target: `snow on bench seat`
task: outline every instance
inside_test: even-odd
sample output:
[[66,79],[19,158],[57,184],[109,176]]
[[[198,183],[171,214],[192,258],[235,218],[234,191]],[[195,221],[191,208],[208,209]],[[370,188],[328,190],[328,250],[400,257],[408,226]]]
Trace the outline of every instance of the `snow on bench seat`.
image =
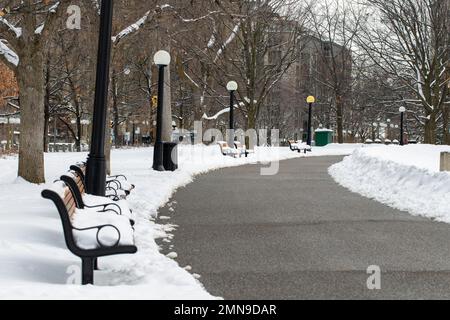
[[101,245],[108,247],[112,247],[117,245],[122,246],[130,246],[134,245],[134,232],[127,217],[122,216],[111,213],[95,213],[90,210],[86,210],[76,209],[75,213],[72,218],[72,223],[75,228],[81,229],[105,225],[111,225],[111,227],[102,228],[98,234],[98,240],[97,237],[97,229],[83,231],[73,230],[74,237],[77,244],[81,249],[88,250],[99,249]]

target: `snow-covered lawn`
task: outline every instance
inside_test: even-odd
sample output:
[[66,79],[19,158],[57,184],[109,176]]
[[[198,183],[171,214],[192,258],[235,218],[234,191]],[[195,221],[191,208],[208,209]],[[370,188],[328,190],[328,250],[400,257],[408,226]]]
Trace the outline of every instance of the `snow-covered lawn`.
[[[176,189],[193,181],[195,175],[219,168],[242,165],[259,161],[272,161],[306,156],[291,151],[287,148],[259,148],[256,153],[247,158],[234,159],[220,155],[218,146],[181,147],[179,153],[180,171],[159,173],[152,170],[152,148],[117,150],[112,152],[112,165],[113,173],[124,173],[136,187],[129,199],[129,204],[136,216],[135,239],[138,250],[138,254],[104,258],[100,259],[101,272],[96,272],[95,278],[96,286],[80,286],[73,283],[80,280],[79,270],[80,260],[68,251],[64,242],[60,219],[52,203],[41,198],[40,192],[67,171],[70,164],[86,159],[86,153],[68,153],[46,154],[46,178],[49,183],[41,186],[33,185],[16,178],[17,166],[17,157],[0,158],[0,299],[169,299],[214,299],[205,290],[195,275],[195,270],[186,269],[169,257],[176,258],[176,252],[167,257],[161,254],[155,240],[160,238],[169,243],[177,226],[156,224],[155,219],[158,208],[166,204]],[[318,148],[307,156],[337,155],[348,155],[361,145],[332,145],[325,148]]]
[[398,209],[406,211],[414,215],[419,215],[450,223],[450,172],[440,172],[440,153],[444,151],[450,152],[450,146],[412,145],[402,147],[398,146],[374,146],[358,149],[350,156],[346,157],[344,161],[331,167],[329,171],[337,182],[350,190]]

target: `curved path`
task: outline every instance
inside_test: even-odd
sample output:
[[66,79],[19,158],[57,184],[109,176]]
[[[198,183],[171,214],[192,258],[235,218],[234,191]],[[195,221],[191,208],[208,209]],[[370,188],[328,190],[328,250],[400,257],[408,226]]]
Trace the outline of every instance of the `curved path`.
[[[160,215],[173,217],[169,223],[178,225],[173,244],[181,266],[191,265],[194,272],[202,275],[200,280],[211,294],[229,299],[304,299],[427,298],[450,298],[450,225],[411,216],[355,194],[337,185],[327,173],[328,167],[343,157],[324,157],[320,158],[305,158],[281,162],[280,173],[275,176],[260,176],[258,165],[219,170],[197,178],[195,182],[177,192],[173,209],[167,207],[160,210]],[[367,268],[371,265],[378,265],[381,269],[381,290],[368,290],[366,285],[368,277]]]

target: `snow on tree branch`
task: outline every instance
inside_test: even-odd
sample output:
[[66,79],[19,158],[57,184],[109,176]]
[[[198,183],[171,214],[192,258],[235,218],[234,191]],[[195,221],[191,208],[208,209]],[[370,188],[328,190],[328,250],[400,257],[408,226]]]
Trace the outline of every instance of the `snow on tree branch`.
[[216,120],[222,115],[230,112],[230,108],[228,108],[230,107],[226,108],[218,112],[218,113],[211,117],[208,117],[205,113],[202,117],[202,119],[209,120]]
[[115,36],[112,39],[113,43],[118,44],[121,40],[129,35],[134,32],[138,30],[145,24],[148,19],[150,14],[151,14],[151,11],[147,11],[146,14],[134,23],[126,28],[120,32]]
[[16,67],[19,65],[19,56],[3,42],[6,40],[0,40],[0,55],[10,64]]
[[220,48],[218,51],[214,60],[214,63],[216,63],[219,59],[229,44],[231,44],[236,37],[238,32],[239,32],[240,27],[240,23],[238,23],[233,29],[229,37],[228,38]]
[[207,14],[198,18],[187,19],[183,18],[180,15],[179,17],[181,20],[182,21],[186,23],[195,22],[197,22],[205,19],[208,18],[213,15],[219,13],[219,11],[212,11],[214,12],[210,12]]
[[0,17],[0,26],[1,26],[8,31],[12,32],[14,34],[16,38],[20,38],[22,34],[22,28],[16,27],[14,26],[5,19],[6,18]]
[[192,76],[191,78],[185,70],[184,73],[184,74],[186,77],[195,87],[200,88],[199,84],[196,83],[192,78]]
[[203,16],[197,18],[185,19],[176,11],[174,7],[168,4],[163,5],[159,6],[154,10],[150,10],[146,12],[144,16],[143,16],[134,23],[122,30],[117,35],[112,37],[113,44],[118,44],[121,40],[141,29],[149,19],[152,14],[156,15],[160,13],[165,10],[172,10],[179,19],[183,22],[188,23],[197,22],[204,19],[208,18],[215,14],[220,13],[217,11],[210,12]]

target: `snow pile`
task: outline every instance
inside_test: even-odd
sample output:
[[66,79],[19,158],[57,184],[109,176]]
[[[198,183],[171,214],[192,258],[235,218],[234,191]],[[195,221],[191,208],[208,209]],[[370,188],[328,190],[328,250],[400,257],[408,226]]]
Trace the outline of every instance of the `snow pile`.
[[445,146],[417,145],[403,146],[375,146],[356,150],[351,156],[345,158],[344,161],[331,167],[329,172],[339,184],[355,192],[383,203],[400,210],[407,211],[414,215],[423,216],[450,223],[450,172],[439,172],[440,153],[444,151],[450,152],[450,147]]
[[[80,286],[80,259],[70,253],[65,244],[60,218],[53,204],[40,196],[41,190],[52,187],[52,182],[67,172],[69,165],[86,159],[87,153],[58,153],[46,154],[46,179],[50,184],[36,186],[16,178],[17,168],[17,157],[0,158],[0,242],[0,299],[213,299],[197,279],[195,271],[176,264],[176,251],[167,256],[160,253],[156,238],[170,243],[176,226],[168,224],[161,225],[156,222],[157,209],[166,204],[177,189],[193,181],[195,175],[219,168],[309,156],[350,154],[360,145],[331,145],[326,148],[314,148],[312,153],[306,155],[293,152],[286,148],[259,148],[247,158],[234,158],[221,155],[219,146],[180,146],[179,151],[179,170],[175,172],[157,172],[152,170],[153,148],[121,150],[112,150],[112,174],[125,174],[136,187],[128,198],[128,205],[133,212],[132,217],[135,222],[134,242],[138,249],[137,254],[99,258],[100,271],[95,272],[95,286]],[[112,233],[100,235],[114,242],[116,235],[113,230],[103,230]],[[101,203],[94,197],[85,197],[89,204]],[[124,219],[124,227],[129,222]]]

